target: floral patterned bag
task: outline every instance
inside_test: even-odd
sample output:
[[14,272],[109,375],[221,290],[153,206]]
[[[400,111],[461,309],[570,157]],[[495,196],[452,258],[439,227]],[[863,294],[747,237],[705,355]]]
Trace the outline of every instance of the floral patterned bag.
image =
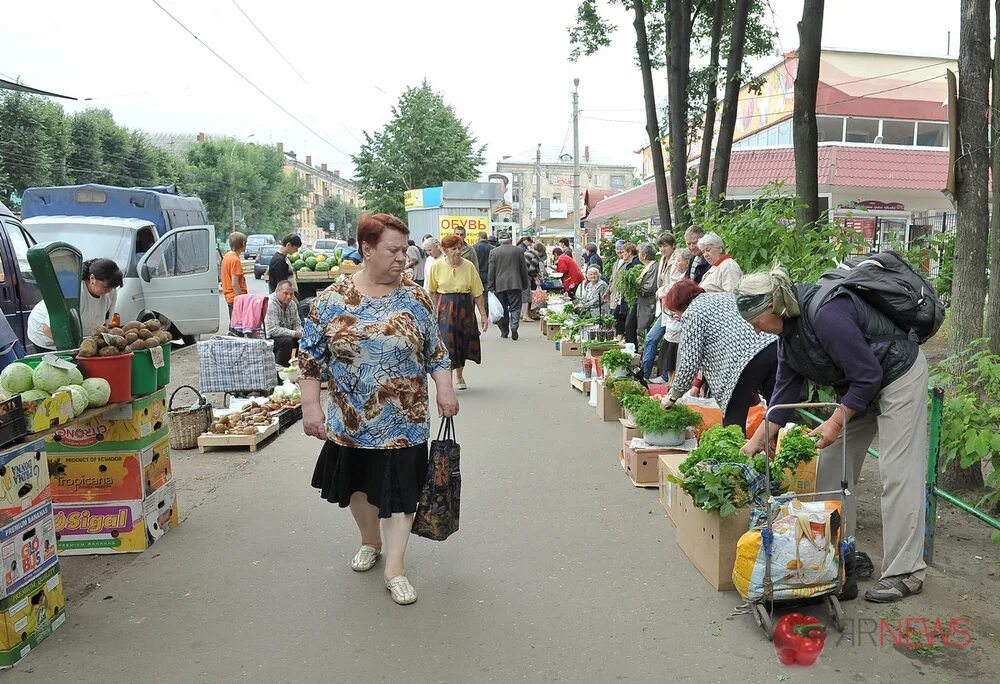
[[460,447],[455,438],[453,418],[443,418],[437,439],[431,442],[426,482],[418,500],[412,531],[419,536],[438,541],[442,541],[458,530],[460,501],[461,478],[459,465],[460,457]]

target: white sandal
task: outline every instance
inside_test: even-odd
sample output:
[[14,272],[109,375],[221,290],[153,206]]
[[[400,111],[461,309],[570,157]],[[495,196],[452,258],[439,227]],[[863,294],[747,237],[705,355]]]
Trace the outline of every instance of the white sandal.
[[416,602],[417,596],[413,587],[405,576],[400,575],[390,580],[386,581],[385,586],[390,591],[392,600],[399,605],[408,605]]
[[372,569],[376,563],[380,555],[380,550],[371,545],[363,544],[351,562],[351,569],[357,572],[365,572]]

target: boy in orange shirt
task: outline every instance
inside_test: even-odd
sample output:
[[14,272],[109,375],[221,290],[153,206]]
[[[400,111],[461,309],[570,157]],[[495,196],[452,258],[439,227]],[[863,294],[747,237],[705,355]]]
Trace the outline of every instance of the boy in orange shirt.
[[246,248],[246,236],[239,232],[232,232],[229,238],[231,251],[227,252],[223,258],[221,266],[221,284],[224,296],[227,302],[230,318],[232,317],[234,301],[237,296],[248,293],[247,285],[240,256]]

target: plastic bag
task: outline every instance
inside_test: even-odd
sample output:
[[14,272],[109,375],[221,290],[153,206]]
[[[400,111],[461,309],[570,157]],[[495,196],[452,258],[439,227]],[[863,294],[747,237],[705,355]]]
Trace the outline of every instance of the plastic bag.
[[504,307],[493,292],[488,292],[488,302],[490,322],[495,324],[503,318],[504,312]]
[[702,426],[697,431],[699,438],[705,430],[716,425],[721,425],[723,421],[723,415],[720,406],[714,398],[705,398],[692,396],[688,393],[681,397],[677,403],[682,404],[702,415]]

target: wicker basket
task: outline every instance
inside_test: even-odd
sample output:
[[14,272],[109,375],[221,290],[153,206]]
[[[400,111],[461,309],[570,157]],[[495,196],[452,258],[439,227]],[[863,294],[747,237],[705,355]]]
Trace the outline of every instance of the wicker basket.
[[[209,430],[213,416],[211,403],[195,388],[188,385],[184,385],[177,388],[171,395],[168,405],[168,420],[169,442],[171,449],[183,450],[196,448],[198,437]],[[181,389],[190,389],[199,397],[195,407],[175,410],[173,406],[174,397]]]

